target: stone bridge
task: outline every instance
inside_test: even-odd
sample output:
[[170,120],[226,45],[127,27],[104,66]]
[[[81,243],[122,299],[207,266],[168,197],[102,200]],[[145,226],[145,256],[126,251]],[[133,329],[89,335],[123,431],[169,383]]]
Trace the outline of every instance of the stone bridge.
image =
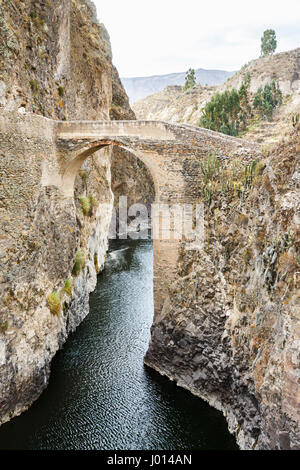
[[[74,184],[76,176],[84,161],[101,148],[112,145],[127,149],[145,164],[152,176],[155,188],[156,202],[169,205],[186,203],[195,204],[202,199],[199,182],[203,176],[201,170],[201,160],[214,151],[219,159],[229,159],[238,158],[249,162],[258,156],[256,146],[236,138],[188,125],[178,125],[165,122],[147,121],[85,121],[63,122],[55,121],[39,116],[31,114],[22,115],[17,113],[0,113],[0,131],[3,137],[2,142],[9,135],[10,146],[15,146],[17,152],[29,155],[26,144],[33,154],[34,167],[39,164],[40,184],[45,187],[54,186],[58,188],[66,200],[72,201],[74,197]],[[155,311],[160,312],[176,266],[180,241],[176,237],[166,240],[160,235],[154,242],[154,289]],[[153,222],[154,230],[159,221],[154,216]],[[18,150],[18,140],[23,150]],[[11,139],[11,134],[16,137]]]
[[[56,144],[60,165],[56,183],[67,197],[73,197],[76,174],[87,157],[104,146],[113,145],[119,146],[130,151],[145,164],[153,178],[157,203],[172,205],[185,203],[194,204],[201,199],[198,183],[203,176],[201,172],[200,161],[209,154],[215,152],[220,159],[237,158],[247,160],[251,160],[257,156],[257,148],[252,144],[246,143],[242,140],[204,129],[186,125],[178,125],[164,122],[150,121],[121,121],[99,122],[76,121],[74,122],[58,122],[55,126]],[[163,305],[176,266],[178,255],[179,240],[171,234],[170,239],[165,239],[161,231],[158,239],[154,239],[154,293],[155,311],[159,312]],[[154,232],[158,223],[159,216],[155,216],[152,221]],[[44,182],[49,185],[49,180]]]
[[146,165],[152,176],[155,185],[156,201],[167,202],[193,202],[199,195],[192,188],[195,178],[200,177],[200,162],[203,157],[215,151],[219,158],[237,158],[253,159],[258,150],[255,146],[238,139],[204,129],[186,125],[178,125],[164,122],[152,121],[105,121],[99,122],[75,121],[73,122],[59,122],[55,124],[55,131],[58,154],[61,164],[57,182],[66,196],[73,197],[75,177],[84,160],[96,151],[107,145],[117,145],[130,151]]

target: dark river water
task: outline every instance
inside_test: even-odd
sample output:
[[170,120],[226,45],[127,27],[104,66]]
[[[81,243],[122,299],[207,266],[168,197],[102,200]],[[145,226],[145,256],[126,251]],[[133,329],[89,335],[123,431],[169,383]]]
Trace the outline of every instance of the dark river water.
[[49,386],[36,403],[25,414],[0,427],[0,449],[47,449],[158,450],[230,449],[236,449],[235,441],[228,432],[224,416],[198,398],[143,365],[143,358],[148,345],[153,314],[153,296],[152,243],[147,241],[127,241],[112,243],[104,272],[99,276],[97,288],[90,298],[90,313],[54,359]]

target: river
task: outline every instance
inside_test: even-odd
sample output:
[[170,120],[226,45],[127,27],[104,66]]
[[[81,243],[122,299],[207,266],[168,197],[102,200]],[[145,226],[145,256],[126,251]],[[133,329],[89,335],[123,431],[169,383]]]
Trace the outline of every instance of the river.
[[97,287],[90,297],[90,313],[54,358],[49,386],[41,396],[28,411],[0,428],[0,449],[40,449],[157,450],[236,449],[235,439],[229,434],[224,416],[198,398],[143,365],[143,358],[148,346],[153,313],[153,294],[152,241],[114,241],[111,245],[104,272],[99,275]]

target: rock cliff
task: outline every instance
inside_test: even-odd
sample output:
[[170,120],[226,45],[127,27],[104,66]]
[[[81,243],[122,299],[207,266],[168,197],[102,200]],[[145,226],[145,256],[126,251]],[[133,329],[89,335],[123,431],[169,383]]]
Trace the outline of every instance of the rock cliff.
[[[39,2],[34,0],[0,2],[0,106],[1,132],[0,185],[0,424],[21,413],[38,397],[48,382],[51,360],[68,336],[88,313],[88,294],[95,288],[97,272],[102,269],[108,244],[107,237],[113,203],[113,194],[111,190],[111,170],[112,150],[104,149],[94,154],[83,166],[76,180],[74,201],[67,200],[54,185],[45,186],[42,180],[43,168],[55,150],[50,126],[35,120],[35,113],[54,119],[135,119],[113,63],[108,33],[104,26],[97,21],[95,8],[92,2],[84,0],[55,0]],[[32,113],[30,131],[22,119],[23,113]],[[99,211],[99,203],[107,202],[107,212]],[[20,112],[17,122],[15,116],[16,109]],[[122,159],[120,152],[115,159]]]
[[230,431],[235,433],[237,441],[242,449],[300,449],[299,381],[300,363],[300,296],[300,218],[300,140],[298,127],[291,130],[289,137],[273,150],[269,159],[260,161],[254,168],[245,168],[236,159],[223,164],[215,172],[204,192],[205,212],[205,245],[203,251],[187,251],[183,242],[177,269],[177,276],[161,313],[156,315],[152,329],[151,343],[144,362],[222,411],[227,419]]

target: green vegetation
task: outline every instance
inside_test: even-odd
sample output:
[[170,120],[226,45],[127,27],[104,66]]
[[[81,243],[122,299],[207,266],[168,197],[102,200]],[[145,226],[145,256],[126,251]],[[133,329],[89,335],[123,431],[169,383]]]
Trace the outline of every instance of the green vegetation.
[[82,209],[84,215],[87,216],[91,216],[93,207],[97,204],[96,200],[93,195],[92,197],[91,195],[89,196],[80,196],[79,199]]
[[255,94],[252,105],[249,92],[251,79],[249,72],[247,73],[239,90],[234,89],[220,93],[216,93],[204,108],[202,116],[199,122],[199,126],[233,136],[237,136],[244,132],[246,132],[253,119],[272,119],[274,109],[282,104],[282,93],[278,84],[273,79],[270,84],[266,84],[264,88],[260,87]]
[[185,80],[184,90],[186,91],[195,87],[196,83],[195,70],[191,68],[187,71],[186,75]]
[[276,32],[272,29],[269,29],[265,30],[261,39],[261,55],[263,56],[272,55],[275,51],[277,47]]
[[64,290],[65,292],[68,296],[72,296],[73,287],[73,283],[71,278],[68,278],[65,282],[64,286]]
[[249,98],[250,74],[248,73],[245,77],[243,82],[239,90],[233,89],[230,91],[227,90],[222,93],[216,93],[210,101],[206,105],[199,123],[199,126],[215,131],[221,132],[225,134],[236,136],[241,132],[245,130],[250,117],[252,117]]
[[1,323],[0,324],[0,331],[5,332],[8,328],[8,322],[7,320]]
[[54,291],[49,295],[47,300],[50,311],[53,315],[59,316],[61,312],[61,296],[59,292],[55,291]]
[[82,209],[84,215],[88,216],[90,212],[91,206],[89,198],[86,196],[80,196],[79,199]]
[[220,164],[219,160],[216,155],[215,151],[212,155],[208,155],[206,159],[204,159],[204,161],[200,163],[200,167],[203,175],[203,180],[205,184],[206,184],[214,179],[216,175],[218,175],[220,171]]
[[265,88],[259,87],[254,98],[253,105],[254,108],[259,110],[260,116],[262,118],[266,118],[271,119],[273,114],[274,109],[282,104],[282,93],[277,82],[277,85],[274,79],[269,85],[268,83],[263,87]]
[[32,92],[35,93],[39,90],[37,89],[39,89],[37,80],[33,79],[29,82]]
[[89,173],[87,171],[81,170],[79,172],[80,177],[84,180],[87,180],[89,176]]
[[78,250],[75,257],[75,260],[73,268],[72,273],[74,276],[77,276],[82,269],[84,268],[85,264],[85,258],[84,253],[82,250]]
[[58,93],[60,97],[63,97],[64,95],[64,88],[61,86],[59,86],[58,89]]
[[296,127],[300,120],[300,114],[298,113],[292,116],[292,123],[293,127]]
[[209,154],[200,164],[200,166],[203,177],[201,181],[202,189],[202,195],[205,202],[209,205],[211,204],[212,200],[220,196],[231,197],[237,196],[239,198],[243,201],[247,196],[251,187],[259,185],[261,182],[262,176],[261,176],[266,165],[263,161],[253,160],[250,164],[246,165],[239,161],[230,162],[230,164],[226,166],[226,162],[219,160],[215,152],[213,155]]

